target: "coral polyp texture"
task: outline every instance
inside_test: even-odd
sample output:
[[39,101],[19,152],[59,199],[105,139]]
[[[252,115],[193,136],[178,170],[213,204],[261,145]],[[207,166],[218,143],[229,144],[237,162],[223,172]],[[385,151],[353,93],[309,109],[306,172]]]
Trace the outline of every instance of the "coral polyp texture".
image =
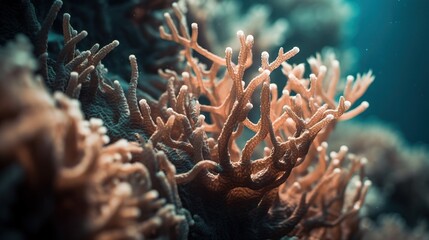
[[[294,65],[287,62],[300,51],[297,47],[285,52],[282,47],[271,60],[268,52],[262,52],[260,63],[254,63],[252,47],[257,40],[241,31],[237,32],[238,51],[227,47],[224,56],[214,55],[198,43],[198,23],[188,25],[180,4],[173,2],[171,10],[164,14],[164,24],[159,29],[161,38],[176,44],[181,51],[174,69],[161,65],[158,70],[166,90],[156,99],[138,86],[142,81],[138,61],[142,56],[130,55],[128,60],[131,70],[129,83],[114,79],[101,62],[120,44],[115,40],[103,47],[96,43],[87,51],[78,50],[80,42],[89,34],[85,31],[76,31],[70,24],[71,15],[63,14],[63,47],[52,55],[48,47],[48,33],[62,5],[62,1],[55,1],[42,24],[34,23],[30,40],[34,43],[37,62],[32,58],[31,43],[21,34],[1,48],[0,63],[1,108],[0,113],[0,170],[2,199],[0,225],[0,237],[84,239],[277,239],[291,237],[303,239],[351,239],[360,237],[360,210],[364,204],[366,194],[371,183],[365,177],[366,158],[350,153],[345,145],[328,154],[328,137],[338,121],[349,120],[368,108],[368,102],[357,103],[374,79],[371,72],[356,77],[348,76],[344,85],[340,80],[340,63],[334,59],[323,59],[319,54],[307,60],[311,74],[306,73],[305,64]],[[285,87],[281,90],[271,80],[270,74],[276,70],[284,72]],[[249,114],[253,107],[260,109],[256,121]],[[29,3],[28,11],[34,15],[34,10]],[[259,69],[255,74],[248,69]]]

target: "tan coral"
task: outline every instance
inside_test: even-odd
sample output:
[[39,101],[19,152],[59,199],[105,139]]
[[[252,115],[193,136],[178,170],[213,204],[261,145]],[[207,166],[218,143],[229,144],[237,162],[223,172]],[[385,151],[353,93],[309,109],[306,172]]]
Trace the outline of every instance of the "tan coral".
[[[327,148],[319,145],[326,140],[336,121],[352,118],[369,106],[366,102],[351,111],[347,111],[355,101],[361,97],[373,80],[371,73],[359,78],[352,87],[353,79],[349,76],[344,92],[344,96],[335,101],[340,74],[338,61],[334,62],[330,71],[316,59],[309,60],[313,72],[308,80],[303,78],[304,70],[303,65],[292,66],[284,62],[300,51],[296,47],[285,53],[280,49],[276,59],[270,63],[268,52],[261,53],[261,66],[258,74],[246,84],[244,78],[245,70],[251,66],[253,39],[252,35],[246,36],[240,30],[237,34],[241,46],[236,64],[232,62],[232,49],[226,48],[224,59],[214,55],[197,44],[198,28],[196,24],[192,24],[192,34],[189,35],[182,15],[177,5],[172,5],[180,24],[176,27],[170,15],[165,15],[170,34],[161,26],[161,37],[178,43],[185,47],[183,53],[189,67],[181,76],[173,73],[168,76],[183,84],[195,100],[204,95],[210,101],[210,105],[200,105],[198,111],[210,113],[211,123],[204,122],[203,126],[208,134],[207,144],[212,161],[217,162],[223,171],[215,172],[211,166],[206,173],[197,174],[193,171],[202,171],[200,167],[192,169],[187,173],[190,179],[183,182],[191,182],[194,177],[204,181],[207,189],[227,195],[227,201],[234,202],[250,198],[260,199],[264,202],[274,201],[275,197],[270,200],[263,196],[288,180],[299,179],[317,156],[317,148]],[[349,171],[341,171],[339,162],[335,168],[321,167],[316,174],[320,176],[327,176],[334,185],[328,189],[325,177],[309,179],[311,175],[301,180],[302,184],[307,185],[314,180],[317,184],[316,189],[323,188],[323,198],[328,198],[330,191],[345,191],[346,186],[357,169],[362,168],[355,159]],[[319,219],[322,225],[316,227],[334,227],[360,208],[368,186],[362,190],[362,179],[352,206],[346,205],[347,212],[339,215],[335,221],[323,218]],[[301,196],[310,195],[306,198],[296,198],[299,203],[294,210],[300,212],[298,219],[303,217],[316,200],[316,193],[298,182]],[[251,97],[258,86],[262,86],[261,99],[261,119],[255,124],[246,117],[252,108]],[[270,73],[281,65],[288,80],[280,98],[277,95],[277,86],[270,83]],[[240,150],[236,142],[244,128],[248,128],[255,133]],[[213,65],[208,69],[192,56],[193,49],[211,61]],[[265,146],[265,157],[257,159],[251,158],[263,142]],[[171,104],[167,124],[174,125],[175,106]],[[224,77],[219,77],[221,66],[227,67]],[[341,203],[337,203],[336,209],[340,214],[343,208]],[[312,228],[305,227],[303,231],[308,235]],[[170,93],[167,97],[171,103],[173,97]],[[293,199],[285,199],[292,205]],[[162,121],[158,119],[161,128]],[[332,170],[335,175],[329,174]],[[297,167],[297,171],[291,170]],[[190,141],[185,138],[184,142]]]
[[[175,167],[169,162],[161,151],[155,152],[150,144],[133,143],[123,140],[110,144],[106,129],[100,119],[84,120],[78,101],[69,98],[59,91],[52,96],[46,91],[40,79],[33,76],[31,62],[21,65],[10,60],[14,54],[29,55],[28,42],[20,38],[5,49],[0,49],[1,89],[8,94],[2,95],[2,102],[11,107],[1,111],[0,143],[5,143],[0,147],[1,168],[14,164],[14,159],[25,171],[30,189],[37,189],[42,192],[52,189],[55,194],[54,205],[55,213],[60,220],[57,224],[68,237],[99,239],[140,239],[144,237],[165,236],[172,235],[186,238],[190,218],[185,210],[181,208],[175,180]],[[12,66],[6,66],[5,57]],[[153,189],[153,184],[157,184],[157,189]],[[12,109],[16,114],[9,114]],[[22,97],[19,93],[25,93]]]

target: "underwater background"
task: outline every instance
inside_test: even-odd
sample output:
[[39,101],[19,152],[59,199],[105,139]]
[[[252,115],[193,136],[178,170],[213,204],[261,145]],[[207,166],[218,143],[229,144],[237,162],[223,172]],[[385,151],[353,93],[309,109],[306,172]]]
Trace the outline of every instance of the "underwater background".
[[[0,101],[0,239],[28,239],[40,237],[47,239],[136,239],[141,238],[156,239],[429,239],[429,66],[429,0],[182,0],[172,11],[172,0],[129,0],[64,1],[58,15],[52,15],[52,27],[46,30],[46,49],[39,28],[58,1],[38,0],[0,0]],[[364,107],[361,114],[350,121],[329,123],[329,132],[312,146],[310,141],[297,145],[308,147],[298,153],[315,151],[308,163],[280,187],[269,184],[267,189],[246,192],[238,174],[220,180],[226,190],[219,191],[205,177],[224,173],[219,161],[207,161],[195,167],[203,159],[216,159],[221,130],[214,127],[217,116],[209,106],[197,117],[193,108],[200,103],[210,105],[213,100],[193,88],[195,82],[187,83],[189,75],[175,74],[185,70],[198,76],[186,67],[192,64],[191,56],[197,59],[198,67],[210,66],[215,61],[198,51],[186,55],[183,49],[194,49],[169,36],[173,24],[187,24],[188,29],[193,21],[199,24],[198,42],[214,55],[224,58],[226,47],[232,47],[234,61],[241,46],[237,38],[238,29],[254,36],[253,64],[243,76],[248,77],[257,74],[262,51],[267,50],[272,62],[281,46],[287,51],[296,46],[301,50],[282,69],[271,73],[269,82],[277,84],[279,97],[290,80],[289,72],[306,79],[318,63],[334,69],[337,58],[340,65],[340,78],[332,101],[339,107],[327,110],[341,112],[341,96],[348,74],[366,82],[363,97],[352,108],[369,101],[369,108]],[[342,152],[349,152],[353,163],[342,167],[352,169],[348,181],[331,181],[339,184],[320,192],[327,192],[313,206],[317,211],[306,213],[305,199],[331,178],[326,174],[310,184],[306,192],[299,189],[319,165],[317,154],[326,153],[326,162],[331,163]],[[38,131],[12,127],[22,112],[37,120],[32,114],[40,111],[49,115]],[[246,142],[253,136],[248,126],[235,144],[228,141],[226,152],[233,157],[243,154]],[[76,181],[61,171],[85,161],[70,160],[69,155],[79,159],[94,158]],[[263,94],[276,91],[262,85],[250,99],[254,106],[264,105]],[[256,122],[263,117],[264,110],[244,104],[251,121]],[[259,142],[259,147],[249,155],[253,159],[266,156],[271,143]],[[69,40],[83,30],[88,31],[75,43],[64,47],[65,29],[70,30]],[[333,205],[334,214],[324,201],[338,193],[342,196],[341,205]],[[45,78],[46,89],[33,86],[34,72]],[[184,13],[184,19],[169,24],[165,11],[176,17],[178,9]],[[126,199],[128,205],[117,204],[118,211],[104,214],[117,203],[110,199]],[[166,35],[159,37],[158,28],[161,24],[168,30]],[[15,45],[11,44],[18,33],[24,34],[29,40],[17,39]],[[21,53],[28,61],[15,61],[15,54]],[[213,75],[219,80],[228,70],[221,70]],[[34,87],[43,97],[31,99]],[[227,90],[221,89],[221,99],[228,101]],[[219,125],[223,128],[233,103]],[[214,130],[203,134],[202,123]],[[293,102],[293,111],[302,115],[297,103]],[[79,76],[66,69],[74,64]],[[92,134],[99,140],[93,142],[84,140]],[[197,95],[196,99],[182,97],[189,92]],[[296,126],[294,138],[304,133]],[[139,201],[144,203],[136,210],[134,204]],[[187,175],[196,168],[203,172]],[[181,114],[190,115],[186,123]],[[106,214],[114,219],[102,221]],[[295,101],[297,91],[289,96]],[[300,67],[299,63],[306,63],[304,71]],[[319,122],[327,124],[327,116]],[[68,97],[54,93],[65,92]],[[185,102],[180,110],[179,101]],[[89,118],[101,118],[101,122]]]
[[358,50],[360,58],[358,70],[372,68],[378,80],[367,93],[371,103],[371,113],[365,113],[366,116],[373,115],[398,129],[410,143],[429,145],[429,129],[426,125],[429,121],[429,103],[428,96],[429,82],[425,80],[429,73],[429,69],[425,64],[429,51],[428,40],[429,34],[429,29],[426,25],[428,21],[427,11],[429,10],[429,2],[421,0],[411,1],[401,0],[395,1],[383,0],[377,1],[361,0],[352,2],[359,6],[358,29],[352,41]]

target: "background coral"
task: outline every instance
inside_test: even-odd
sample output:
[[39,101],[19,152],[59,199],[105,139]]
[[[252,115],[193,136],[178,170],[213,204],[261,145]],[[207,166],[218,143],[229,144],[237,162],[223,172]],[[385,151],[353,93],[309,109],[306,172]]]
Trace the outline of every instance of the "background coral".
[[[346,143],[355,154],[364,155],[369,159],[366,171],[369,177],[373,182],[375,188],[371,189],[367,201],[367,213],[373,220],[380,219],[379,224],[383,225],[386,218],[391,217],[383,217],[388,213],[396,213],[395,219],[394,223],[400,223],[402,229],[407,229],[407,226],[414,226],[427,222],[428,204],[428,196],[427,192],[421,190],[428,188],[427,172],[429,165],[429,153],[424,146],[410,146],[397,131],[379,122],[369,122],[365,123],[353,122],[340,124],[331,137],[330,141],[334,147]],[[365,131],[361,131],[364,127]]]
[[224,46],[238,47],[235,38],[235,31],[242,30],[259,40],[255,43],[255,50],[259,52],[264,50],[273,51],[282,46],[300,46],[303,52],[294,60],[301,62],[310,55],[328,47],[334,47],[337,54],[343,65],[343,70],[351,71],[358,58],[349,40],[354,34],[356,20],[357,6],[349,1],[341,0],[323,0],[319,1],[305,0],[295,1],[297,0],[278,1],[274,0],[264,1],[253,0],[244,2],[223,0],[188,0],[189,11],[192,21],[202,22],[201,27],[203,33],[201,40],[202,44],[210,50],[217,54],[222,54]]

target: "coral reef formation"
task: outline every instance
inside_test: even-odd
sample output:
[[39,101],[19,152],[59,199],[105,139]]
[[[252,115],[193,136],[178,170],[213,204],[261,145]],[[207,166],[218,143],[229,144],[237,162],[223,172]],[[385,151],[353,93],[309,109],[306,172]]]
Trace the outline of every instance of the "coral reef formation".
[[109,142],[109,138],[106,134],[107,130],[100,119],[84,120],[78,100],[73,100],[58,91],[52,97],[43,86],[42,78],[33,76],[34,61],[21,62],[32,58],[28,50],[29,44],[22,35],[17,40],[8,44],[1,52],[1,86],[2,92],[1,125],[1,146],[2,189],[5,193],[2,208],[2,238],[16,237],[29,238],[48,237],[78,239],[86,238],[101,239],[114,239],[134,238],[141,236],[168,236],[185,235],[187,230],[185,213],[181,207],[174,178],[175,169],[162,152],[155,153],[150,145],[145,144],[141,146],[121,140],[106,146]]
[[[0,191],[10,193],[2,206],[1,226],[5,237],[93,239],[277,239],[292,235],[304,239],[347,239],[360,237],[360,211],[371,183],[365,178],[365,158],[350,153],[345,145],[327,155],[327,140],[337,122],[353,118],[368,107],[368,102],[356,103],[374,79],[370,72],[356,77],[349,76],[339,98],[340,78],[340,63],[334,59],[325,60],[318,56],[309,59],[311,74],[305,78],[305,64],[293,65],[286,62],[300,51],[296,47],[286,52],[281,47],[273,61],[267,52],[261,52],[261,62],[256,74],[249,81],[249,70],[254,64],[253,56],[254,36],[237,32],[239,47],[237,61],[231,47],[225,49],[225,58],[212,53],[200,45],[198,25],[193,23],[190,30],[179,3],[173,3],[170,11],[163,13],[164,23],[159,29],[160,38],[179,45],[180,56],[171,55],[169,59],[183,59],[171,67],[162,64],[158,69],[165,91],[157,98],[138,87],[142,80],[136,55],[128,56],[132,76],[127,84],[108,71],[101,61],[120,44],[116,39],[102,47],[98,44],[90,45],[86,51],[77,50],[88,34],[85,30],[78,33],[70,24],[70,14],[64,14],[62,24],[64,45],[53,55],[49,49],[49,32],[63,3],[58,0],[53,3],[42,24],[36,22],[34,8],[27,0],[25,10],[32,21],[30,39],[35,46],[39,75],[34,75],[37,66],[30,55],[29,45],[22,36],[2,47],[0,58],[1,110],[0,147],[2,187]],[[277,85],[271,82],[271,73],[280,67],[286,83],[280,94]],[[260,100],[260,116],[255,122],[247,116],[253,107],[252,99],[256,94]],[[138,13],[131,18],[136,21],[144,21],[145,2],[132,8]],[[204,59],[205,65],[196,56],[197,52]],[[208,103],[199,103],[203,97]],[[19,206],[32,206],[26,210]]]
[[426,224],[422,222],[417,225],[414,229],[410,230],[403,221],[401,217],[395,214],[390,215],[383,215],[377,219],[377,224],[367,218],[362,222],[363,227],[362,229],[364,233],[363,235],[363,239],[374,240],[388,239],[397,240],[403,239],[418,240],[428,240],[428,234]]
[[194,21],[201,23],[202,35],[199,40],[211,51],[218,54],[222,54],[226,45],[234,49],[239,47],[234,34],[237,30],[241,30],[252,35],[258,40],[255,44],[254,48],[256,52],[266,51],[275,51],[278,47],[299,45],[303,52],[298,58],[301,62],[310,55],[323,49],[333,47],[341,60],[343,70],[351,71],[358,57],[349,40],[354,35],[356,16],[359,9],[349,1],[341,0],[268,0],[264,1],[258,0],[250,0],[245,2],[221,0],[187,0],[190,18]]
[[[366,156],[369,160],[366,169],[366,173],[373,183],[373,188],[369,191],[365,209],[366,215],[373,219],[369,225],[369,233],[365,238],[372,239],[379,239],[395,229],[397,238],[391,239],[428,239],[426,217],[429,211],[429,196],[426,191],[421,191],[428,188],[427,172],[429,168],[429,151],[423,146],[410,146],[396,130],[378,121],[364,122],[351,121],[340,124],[331,136],[329,141],[334,149],[345,143],[355,154]],[[415,233],[406,228],[416,228]],[[378,224],[380,229],[375,230]]]

